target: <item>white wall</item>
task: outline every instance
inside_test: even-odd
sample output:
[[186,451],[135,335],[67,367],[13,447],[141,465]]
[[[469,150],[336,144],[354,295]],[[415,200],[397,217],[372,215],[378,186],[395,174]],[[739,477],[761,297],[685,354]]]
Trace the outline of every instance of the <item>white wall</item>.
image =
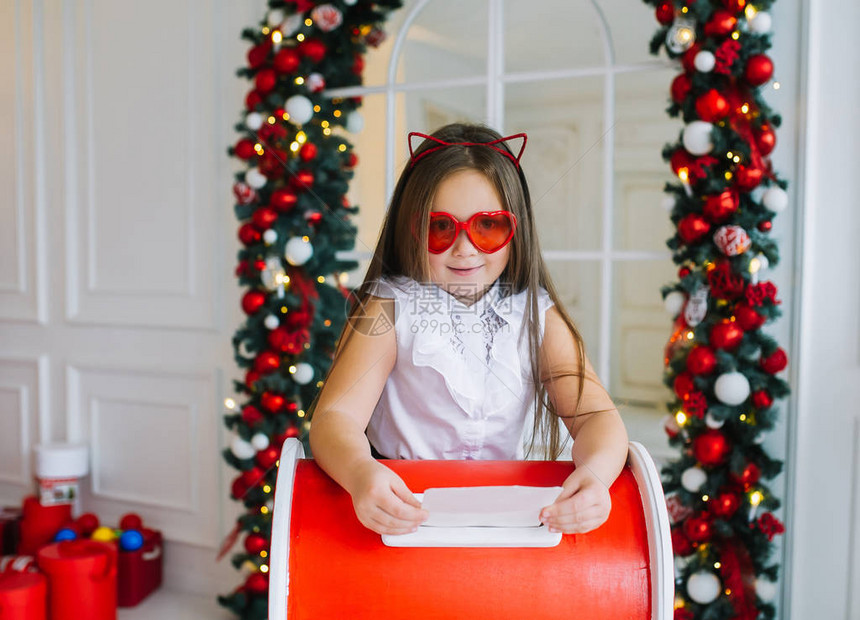
[[856,198],[860,193],[858,136],[860,125],[855,106],[860,97],[860,42],[856,36],[860,20],[860,6],[853,0],[837,0],[825,3],[808,0],[804,3],[808,25],[807,83],[801,101],[806,118],[803,196],[803,247],[796,257],[802,267],[800,331],[800,354],[795,356],[797,413],[793,442],[795,447],[793,511],[789,520],[791,567],[787,596],[792,618],[860,618],[860,558],[857,503],[860,475],[858,419],[860,396],[860,294],[860,257],[857,240],[860,228]]

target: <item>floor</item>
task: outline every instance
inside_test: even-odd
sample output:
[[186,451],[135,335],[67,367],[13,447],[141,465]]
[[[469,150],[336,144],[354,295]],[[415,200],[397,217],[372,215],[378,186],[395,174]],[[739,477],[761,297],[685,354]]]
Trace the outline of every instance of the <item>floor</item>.
[[161,588],[143,601],[136,608],[120,609],[118,615],[118,620],[235,620],[235,616],[220,606],[214,596],[205,596],[175,592]]

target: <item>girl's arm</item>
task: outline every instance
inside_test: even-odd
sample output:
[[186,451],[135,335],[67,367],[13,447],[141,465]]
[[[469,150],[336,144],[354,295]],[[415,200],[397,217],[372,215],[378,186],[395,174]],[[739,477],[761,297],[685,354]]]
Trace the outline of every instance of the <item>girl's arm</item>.
[[[572,458],[578,467],[564,483],[564,490],[554,504],[544,509],[541,514],[542,520],[551,529],[568,533],[589,531],[601,525],[608,517],[611,506],[609,488],[625,465],[628,448],[627,432],[617,410],[586,357],[585,361],[583,393],[579,408],[575,410],[580,370],[574,338],[556,307],[547,310],[541,363],[545,373],[544,385],[557,413],[561,416],[573,439]],[[563,372],[569,375],[558,377]]]
[[380,534],[401,534],[414,530],[427,516],[400,477],[372,457],[365,430],[396,360],[396,341],[393,327],[384,333],[371,335],[371,328],[377,318],[384,315],[383,305],[394,301],[371,297],[366,305],[365,315],[346,328],[342,337],[344,342],[334,361],[327,380],[321,391],[313,414],[309,440],[314,457],[319,466],[351,495],[357,516],[365,526]]

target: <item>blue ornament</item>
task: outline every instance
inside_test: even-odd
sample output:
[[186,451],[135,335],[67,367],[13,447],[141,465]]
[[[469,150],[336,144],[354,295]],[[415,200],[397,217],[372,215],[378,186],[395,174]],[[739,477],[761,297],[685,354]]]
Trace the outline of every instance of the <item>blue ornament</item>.
[[125,551],[135,551],[141,548],[144,542],[142,534],[137,530],[127,530],[121,534],[119,541],[121,549]]
[[58,531],[53,540],[57,542],[77,539],[78,537],[77,533],[73,530],[69,528],[63,528]]

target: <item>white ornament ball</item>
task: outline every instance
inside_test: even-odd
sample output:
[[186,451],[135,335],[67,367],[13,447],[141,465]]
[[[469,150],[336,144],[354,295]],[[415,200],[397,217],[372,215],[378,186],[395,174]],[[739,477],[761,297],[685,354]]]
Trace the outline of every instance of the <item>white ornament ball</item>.
[[268,12],[267,17],[267,24],[271,27],[276,28],[282,24],[285,18],[285,12],[281,9],[273,9]]
[[690,467],[682,473],[681,482],[682,486],[691,493],[696,493],[702,488],[707,480],[707,475],[705,471],[698,467]]
[[294,95],[286,100],[285,105],[285,110],[289,115],[291,122],[301,125],[310,121],[313,116],[313,104],[308,98],[302,95]]
[[765,602],[770,602],[775,598],[777,591],[777,584],[763,577],[760,577],[755,580],[755,589],[756,593],[761,600]]
[[726,421],[717,419],[709,412],[705,415],[705,423],[708,428],[714,429],[718,429],[722,427]]
[[264,120],[263,116],[257,112],[251,112],[246,116],[245,123],[248,128],[253,131],[257,131],[262,127]]
[[688,594],[692,600],[700,604],[707,604],[712,602],[718,597],[722,587],[720,580],[714,573],[707,571],[699,571],[692,574],[687,581],[686,589]]
[[708,154],[713,148],[711,133],[714,127],[713,124],[703,121],[693,121],[684,128],[682,140],[684,148],[690,153],[698,156]]
[[694,57],[694,66],[699,72],[708,73],[714,69],[716,61],[714,54],[709,51],[701,51]]
[[308,384],[313,379],[314,373],[313,367],[309,364],[303,362],[296,365],[296,370],[293,374],[293,378],[295,382],[301,385]]
[[670,212],[675,208],[676,204],[676,198],[672,195],[665,195],[662,200],[661,205],[665,211]]
[[674,561],[674,574],[676,579],[681,578],[686,567],[688,563],[688,559],[681,556],[675,556]]
[[278,235],[276,231],[272,229],[269,229],[264,232],[262,237],[265,244],[270,245],[274,244],[277,240]]
[[285,248],[285,259],[292,265],[300,265],[304,264],[310,259],[313,254],[313,247],[311,243],[300,237],[294,237],[287,242]]
[[265,327],[269,330],[274,330],[281,324],[277,316],[271,314],[266,316],[263,322]]
[[714,387],[714,393],[720,401],[728,405],[738,405],[744,402],[750,396],[750,385],[746,376],[739,372],[731,372],[723,374],[717,378]]
[[280,29],[284,37],[289,37],[296,33],[304,24],[304,14],[300,13],[294,13],[282,23]]
[[756,257],[759,263],[759,270],[768,269],[770,265],[769,260],[764,254],[758,254]]
[[315,72],[308,75],[304,83],[311,92],[319,92],[325,88],[325,80],[323,75],[319,73]]
[[674,436],[678,434],[681,430],[674,415],[668,414],[664,417],[663,422],[664,428],[669,435]]
[[239,459],[249,459],[255,457],[256,451],[252,445],[252,444],[238,436],[237,436],[232,440],[230,449],[234,456]]
[[344,0],[344,4],[348,6],[352,6],[356,4],[357,0]]
[[772,25],[772,16],[767,12],[763,12],[759,11],[749,21],[750,30],[759,34],[764,34],[770,32]]
[[270,442],[268,436],[262,433],[257,433],[252,437],[251,442],[252,447],[257,451],[265,450],[269,446]]
[[346,129],[351,133],[357,133],[361,132],[364,127],[364,120],[363,116],[359,113],[354,111],[348,114],[345,125]]
[[255,189],[259,189],[265,186],[268,180],[266,176],[257,168],[252,168],[247,171],[245,177],[245,182],[251,187]]
[[788,196],[785,191],[778,187],[772,187],[765,191],[762,197],[762,202],[765,207],[771,211],[776,212],[784,211],[788,205]]
[[686,296],[679,291],[673,291],[668,294],[664,300],[664,306],[668,314],[673,317],[677,316],[680,312],[686,300]]

